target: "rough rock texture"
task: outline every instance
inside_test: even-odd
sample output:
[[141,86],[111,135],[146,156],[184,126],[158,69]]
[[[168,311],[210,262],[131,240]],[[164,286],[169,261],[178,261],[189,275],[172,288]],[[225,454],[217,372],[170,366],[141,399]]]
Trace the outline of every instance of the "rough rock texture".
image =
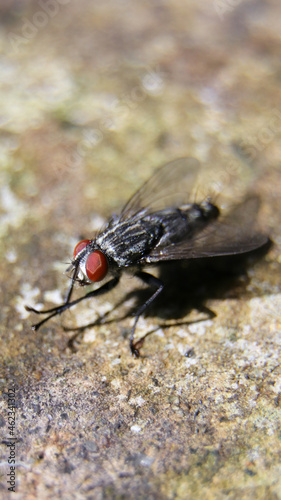
[[[281,379],[280,358],[281,207],[280,4],[275,0],[238,2],[181,0],[77,2],[48,0],[40,2],[0,2],[0,76],[1,288],[0,292],[1,336],[1,469],[0,497],[7,498],[13,447],[10,440],[15,415],[16,492],[12,498],[119,499],[281,499],[280,430]],[[59,304],[67,288],[66,264],[71,259],[72,249],[80,237],[90,237],[160,163],[185,155],[196,156],[201,162],[223,168],[226,188],[232,190],[231,164],[240,164],[243,184],[250,177],[262,199],[261,224],[276,243],[268,253],[249,268],[248,274],[226,276],[221,267],[240,269],[238,261],[207,267],[161,269],[167,281],[166,293],[139,323],[138,336],[149,333],[141,350],[141,359],[133,359],[127,346],[134,305],[147,294],[136,278],[125,277],[116,290],[49,322],[36,333],[29,328],[36,318],[24,310],[24,304]],[[70,343],[74,331],[62,328],[90,323],[105,315],[104,322],[90,327]],[[119,308],[113,307],[124,298]]]

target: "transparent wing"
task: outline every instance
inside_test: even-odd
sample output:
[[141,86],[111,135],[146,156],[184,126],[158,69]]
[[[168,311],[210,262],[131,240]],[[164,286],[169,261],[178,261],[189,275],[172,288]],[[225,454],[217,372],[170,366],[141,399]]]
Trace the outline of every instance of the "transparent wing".
[[124,207],[120,215],[120,220],[126,220],[147,208],[151,212],[174,206],[178,206],[189,201],[190,194],[193,188],[200,169],[200,165],[197,159],[191,157],[188,157],[175,160],[159,168],[141,187],[129,200]]
[[184,240],[179,243],[163,247],[156,247],[149,255],[147,261],[151,263],[168,260],[186,259],[239,254],[253,250],[260,247],[268,241],[268,237],[260,232],[257,227],[256,220],[260,202],[258,196],[251,196],[235,207],[225,216],[212,223],[194,238]]

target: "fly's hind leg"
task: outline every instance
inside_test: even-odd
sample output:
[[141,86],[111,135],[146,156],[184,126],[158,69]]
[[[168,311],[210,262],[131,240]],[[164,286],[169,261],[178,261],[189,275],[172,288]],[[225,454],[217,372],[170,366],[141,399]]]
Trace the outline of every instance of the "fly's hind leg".
[[137,347],[138,342],[134,343],[134,335],[137,323],[140,317],[156,298],[160,294],[163,289],[164,285],[162,281],[150,274],[141,271],[136,273],[136,276],[142,280],[146,285],[156,288],[156,290],[143,305],[139,308],[135,314],[135,319],[130,338],[130,348],[132,353],[135,357],[139,357],[140,353]]

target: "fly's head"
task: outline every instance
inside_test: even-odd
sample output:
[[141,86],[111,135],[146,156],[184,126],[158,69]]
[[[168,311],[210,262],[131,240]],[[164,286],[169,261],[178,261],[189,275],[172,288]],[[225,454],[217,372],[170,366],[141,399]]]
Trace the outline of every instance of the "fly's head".
[[102,281],[108,273],[108,262],[106,257],[103,252],[96,248],[95,240],[82,240],[75,246],[73,254],[73,260],[69,269],[73,270],[73,279],[78,282],[81,286],[90,284],[94,282]]

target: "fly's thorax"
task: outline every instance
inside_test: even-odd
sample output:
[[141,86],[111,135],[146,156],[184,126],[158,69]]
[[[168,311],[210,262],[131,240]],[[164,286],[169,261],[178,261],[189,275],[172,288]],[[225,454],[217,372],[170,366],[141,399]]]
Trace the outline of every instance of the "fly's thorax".
[[162,234],[162,228],[158,221],[135,217],[124,221],[115,220],[114,224],[110,224],[96,239],[96,243],[103,253],[119,267],[127,267],[136,264],[155,247]]

